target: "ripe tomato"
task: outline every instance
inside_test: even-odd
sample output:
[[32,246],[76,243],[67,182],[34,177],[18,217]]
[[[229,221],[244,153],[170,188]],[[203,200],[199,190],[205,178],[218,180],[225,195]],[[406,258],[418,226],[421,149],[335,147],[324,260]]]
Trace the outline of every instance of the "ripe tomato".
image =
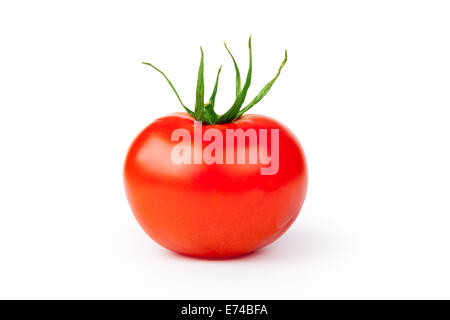
[[[175,129],[186,129],[193,138],[195,129],[195,118],[185,113],[176,113],[156,120],[143,130],[132,143],[127,155],[124,168],[124,178],[126,193],[133,212],[137,220],[146,233],[159,244],[178,253],[202,257],[229,257],[247,253],[267,245],[282,235],[296,219],[305,198],[307,185],[307,173],[305,157],[302,148],[292,132],[280,123],[270,118],[259,115],[244,115],[230,123],[222,124],[202,125],[203,132],[209,129],[217,129],[225,138],[227,129],[253,129],[257,131],[261,129],[278,129],[279,140],[278,171],[271,175],[261,175],[261,168],[268,166],[261,163],[229,164],[206,163],[196,164],[175,164],[172,158],[173,148],[180,142],[171,140]],[[235,155],[245,151],[248,160],[249,152],[255,148],[261,148],[260,140],[245,139],[245,144],[240,146],[236,143],[224,147],[224,154],[231,152]],[[209,143],[204,141],[200,146],[191,141],[189,146],[193,150],[200,147],[203,154]]]
[[271,243],[286,231],[298,215],[305,197],[307,184],[307,173],[304,153],[295,136],[283,125],[268,117],[244,114],[267,94],[278,77],[287,60],[287,50],[277,73],[248,105],[243,106],[252,79],[252,52],[251,36],[248,43],[249,53],[249,67],[243,87],[237,63],[226,45],[226,49],[232,59],[236,73],[236,98],[232,106],[221,116],[214,111],[215,102],[221,66],[218,71],[213,91],[208,101],[204,100],[203,53],[202,48],[197,82],[196,99],[194,111],[185,106],[172,83],[163,72],[151,64],[144,62],[163,75],[173,90],[186,113],[173,114],[156,120],[141,132],[132,144],[127,155],[124,170],[124,178],[126,193],[134,215],[147,234],[164,247],[182,254],[203,257],[229,257],[248,253]]

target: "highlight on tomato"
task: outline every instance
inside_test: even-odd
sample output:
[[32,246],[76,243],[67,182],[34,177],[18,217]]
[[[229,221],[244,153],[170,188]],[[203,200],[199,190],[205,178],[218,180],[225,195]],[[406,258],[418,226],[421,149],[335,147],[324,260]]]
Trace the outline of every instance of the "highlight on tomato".
[[221,115],[214,112],[221,66],[218,71],[211,97],[205,103],[204,90],[204,56],[202,48],[196,91],[196,101],[193,111],[185,105],[171,82],[163,72],[151,64],[142,62],[158,71],[166,79],[185,111],[181,113],[173,113],[152,122],[137,136],[130,146],[124,165],[124,181],[126,194],[131,208],[139,224],[152,239],[164,247],[181,254],[207,258],[226,258],[245,254],[266,246],[276,240],[292,225],[299,213],[305,199],[307,187],[307,171],[305,155],[299,142],[291,131],[281,123],[267,116],[245,113],[256,104],[267,94],[278,77],[287,60],[287,53],[275,77],[244,107],[244,102],[252,79],[252,51],[250,38],[248,43],[249,53],[249,66],[243,86],[237,62],[225,44],[234,65],[236,76],[236,98],[230,109]]

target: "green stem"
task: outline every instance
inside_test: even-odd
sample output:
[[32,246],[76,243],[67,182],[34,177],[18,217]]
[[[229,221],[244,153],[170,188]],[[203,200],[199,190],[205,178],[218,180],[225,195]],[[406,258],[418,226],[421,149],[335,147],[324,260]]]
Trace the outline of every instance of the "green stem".
[[279,76],[283,68],[287,61],[287,52],[285,49],[285,57],[279,68],[277,73],[273,79],[267,83],[252,101],[245,107],[241,108],[244,102],[252,80],[252,56],[251,35],[248,42],[249,56],[249,66],[245,83],[241,90],[241,81],[239,69],[236,61],[225,43],[225,47],[227,51],[232,59],[235,68],[236,76],[236,97],[234,102],[227,112],[220,116],[216,114],[214,110],[219,78],[221,72],[222,66],[218,70],[214,87],[212,94],[208,102],[204,104],[204,53],[200,46],[201,56],[197,79],[196,96],[195,107],[194,112],[184,105],[176,90],[171,82],[163,72],[151,64],[146,62],[142,63],[152,67],[163,75],[176,95],[179,101],[188,114],[195,118],[197,121],[201,121],[207,124],[219,124],[230,123],[241,116],[265,97]]

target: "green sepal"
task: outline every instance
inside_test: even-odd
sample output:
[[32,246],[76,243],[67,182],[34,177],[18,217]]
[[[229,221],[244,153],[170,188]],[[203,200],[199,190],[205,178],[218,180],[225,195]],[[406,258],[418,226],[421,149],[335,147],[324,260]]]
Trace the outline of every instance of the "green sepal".
[[219,77],[221,72],[222,66],[220,66],[217,74],[215,83],[213,91],[209,100],[205,105],[204,117],[207,123],[210,124],[214,124],[217,120],[218,116],[214,110],[216,94],[217,94],[218,85]]
[[232,59],[235,68],[236,76],[236,97],[238,96],[241,90],[241,83],[240,72],[237,64],[232,54],[228,48],[225,42],[224,41],[224,45],[227,51]]
[[168,78],[163,72],[153,65],[147,62],[142,62],[142,64],[148,65],[150,66],[163,75],[163,76],[167,81],[174,92],[183,108],[187,111],[186,112],[192,116],[194,116],[194,112],[185,106],[182,101],[180,97],[172,83]]
[[241,107],[244,102],[246,95],[251,83],[252,69],[252,56],[251,39],[251,35],[248,42],[249,54],[249,66],[245,83],[243,87],[232,106],[228,111],[218,118],[217,123],[226,123],[230,122],[235,119]]
[[196,93],[196,98],[194,114],[195,112],[195,119],[199,121],[203,121],[204,119],[204,104],[205,106],[204,99],[204,56],[202,48],[200,46],[201,53],[201,57],[198,75]]
[[264,87],[258,94],[246,107],[239,111],[239,112],[236,117],[237,119],[241,116],[257,103],[268,93],[272,86],[279,76],[281,72],[282,68],[283,68],[287,61],[287,50],[285,50],[285,57],[275,77],[268,83],[264,86]]

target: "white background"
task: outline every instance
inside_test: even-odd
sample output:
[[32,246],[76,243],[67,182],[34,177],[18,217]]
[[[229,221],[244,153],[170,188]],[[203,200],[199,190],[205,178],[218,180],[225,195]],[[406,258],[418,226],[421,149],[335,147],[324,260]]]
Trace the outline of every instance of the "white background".
[[[0,11],[0,298],[236,298],[263,299],[293,298],[450,298],[450,18],[449,1],[227,1],[1,1]],[[251,97],[275,74],[287,47],[290,59],[271,92],[253,111],[277,118],[295,132],[305,148],[310,170],[310,182],[306,202],[296,223],[280,240],[266,248],[241,259],[210,261],[182,257],[157,246],[138,226],[128,206],[122,184],[122,165],[128,146],[141,129],[157,117],[182,109],[162,77],[140,61],[150,61],[168,73],[187,105],[192,106],[201,44],[205,50],[206,88],[209,93],[219,64],[224,64],[217,102],[219,111],[223,111],[233,102],[234,70],[221,42],[226,39],[245,75],[248,61],[247,37],[253,33],[254,73]]]

